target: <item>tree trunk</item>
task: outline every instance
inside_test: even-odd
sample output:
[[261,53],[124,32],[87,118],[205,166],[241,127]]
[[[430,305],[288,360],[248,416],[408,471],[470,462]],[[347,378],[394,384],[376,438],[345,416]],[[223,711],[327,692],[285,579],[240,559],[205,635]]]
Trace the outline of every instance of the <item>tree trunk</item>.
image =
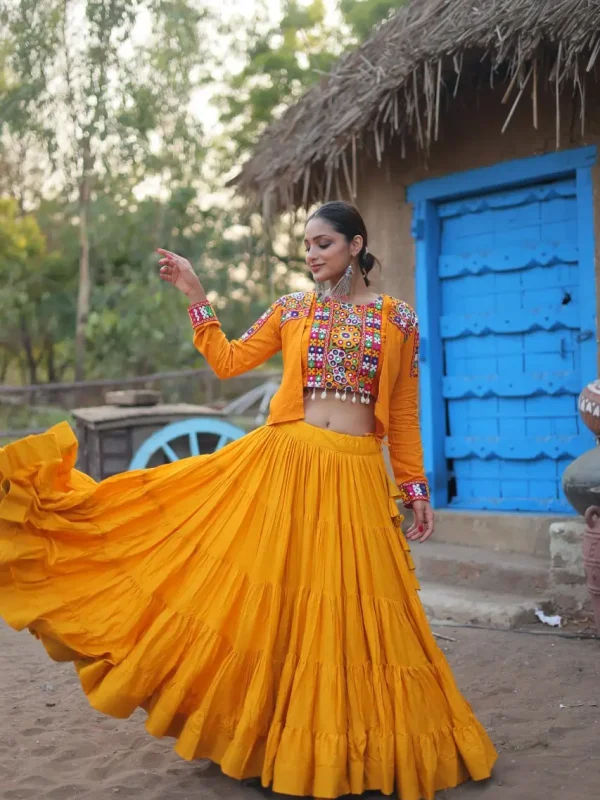
[[20,324],[21,344],[25,356],[28,372],[29,384],[37,384],[37,362],[34,356],[32,342],[24,315],[20,314]]
[[[79,237],[80,247],[79,270],[79,280],[76,319],[75,358],[75,381],[83,381],[85,374],[85,359],[87,326],[90,307],[91,288],[90,275],[88,226],[89,222],[90,190],[90,183],[88,171],[84,168],[84,174],[81,182],[79,208]],[[84,162],[88,160],[84,155]]]
[[9,366],[12,360],[10,354],[4,352],[0,361],[0,384],[4,384],[6,381]]
[[54,343],[51,337],[49,337],[46,342],[46,358],[47,376],[47,380],[49,383],[53,383],[57,381],[55,362]]

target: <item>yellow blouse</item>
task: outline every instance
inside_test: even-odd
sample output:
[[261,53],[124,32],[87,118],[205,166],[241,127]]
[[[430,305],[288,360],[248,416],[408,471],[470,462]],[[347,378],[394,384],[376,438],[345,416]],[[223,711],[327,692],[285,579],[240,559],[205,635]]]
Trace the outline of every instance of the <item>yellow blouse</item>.
[[388,438],[392,468],[404,503],[409,506],[416,499],[430,499],[423,467],[423,458],[418,415],[418,360],[419,338],[417,319],[412,307],[385,294],[368,305],[358,306],[319,296],[312,292],[299,292],[282,297],[274,303],[239,340],[229,341],[222,331],[212,306],[207,302],[190,306],[189,313],[194,329],[194,343],[218,377],[225,379],[253,369],[279,351],[283,351],[283,375],[280,388],[272,399],[267,425],[304,419],[304,389],[317,398],[331,392],[342,401],[374,403],[376,433],[380,439]]

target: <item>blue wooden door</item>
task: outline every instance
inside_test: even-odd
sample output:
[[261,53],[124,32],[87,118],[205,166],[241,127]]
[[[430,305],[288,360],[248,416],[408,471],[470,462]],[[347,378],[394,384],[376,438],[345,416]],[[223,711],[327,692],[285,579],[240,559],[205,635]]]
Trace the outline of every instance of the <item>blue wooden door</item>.
[[571,511],[561,490],[562,472],[572,460],[593,445],[593,440],[578,418],[577,397],[588,375],[582,375],[581,358],[582,342],[594,336],[591,330],[582,330],[580,309],[584,292],[594,292],[594,287],[582,285],[578,248],[577,179],[567,179],[438,204],[439,230],[440,331],[443,353],[443,391],[447,417],[445,454],[449,464],[450,504],[457,508],[561,513]]

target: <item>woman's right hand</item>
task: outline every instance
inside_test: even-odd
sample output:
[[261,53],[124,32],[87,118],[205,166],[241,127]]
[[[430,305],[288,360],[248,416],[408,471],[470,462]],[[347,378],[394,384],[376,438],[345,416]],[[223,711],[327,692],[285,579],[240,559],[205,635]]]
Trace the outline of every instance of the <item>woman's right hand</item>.
[[162,257],[159,263],[161,266],[159,275],[161,279],[172,284],[183,293],[193,302],[199,302],[206,299],[205,294],[198,278],[193,269],[192,265],[187,259],[172,252],[159,248],[157,251]]

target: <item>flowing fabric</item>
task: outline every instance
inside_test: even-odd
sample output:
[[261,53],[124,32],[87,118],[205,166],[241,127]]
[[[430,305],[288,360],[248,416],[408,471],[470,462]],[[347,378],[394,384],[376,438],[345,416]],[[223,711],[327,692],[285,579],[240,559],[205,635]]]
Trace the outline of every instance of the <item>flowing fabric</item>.
[[233,778],[261,777],[262,784],[286,795],[333,797],[375,789],[408,800],[432,799],[436,790],[489,776],[497,754],[458,688],[430,630],[417,593],[418,585],[378,440],[374,436],[353,437],[295,422],[261,428],[217,452],[150,469],[120,474],[98,483],[75,469],[77,442],[67,423],[0,449],[0,613],[14,629],[28,628],[42,641],[52,659],[74,661],[90,704],[101,712],[123,719],[141,705],[148,713],[146,727],[151,735],[176,737],[176,752],[185,759],[210,758]]

